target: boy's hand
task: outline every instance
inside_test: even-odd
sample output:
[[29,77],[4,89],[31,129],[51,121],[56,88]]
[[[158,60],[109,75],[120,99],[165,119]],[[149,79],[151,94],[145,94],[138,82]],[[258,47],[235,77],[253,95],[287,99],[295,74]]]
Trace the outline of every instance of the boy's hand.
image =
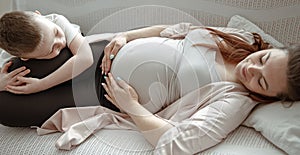
[[6,88],[6,90],[12,93],[19,94],[29,94],[38,92],[44,90],[41,80],[36,78],[22,77],[17,77],[17,80],[23,83],[22,84],[22,85],[15,86],[11,85],[8,85]]
[[8,69],[12,64],[11,60],[10,62],[6,63],[3,67],[0,72],[0,91],[5,91],[7,85],[15,86],[20,85],[23,83],[16,78],[18,77],[22,77],[30,73],[30,70],[25,68],[24,66],[16,69],[9,73],[8,74]]

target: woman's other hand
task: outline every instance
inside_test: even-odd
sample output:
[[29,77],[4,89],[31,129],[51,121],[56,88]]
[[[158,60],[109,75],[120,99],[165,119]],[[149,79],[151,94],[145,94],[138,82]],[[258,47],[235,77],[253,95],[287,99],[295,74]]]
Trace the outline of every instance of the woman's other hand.
[[118,77],[116,81],[110,72],[109,74],[108,72],[108,77],[104,78],[106,79],[106,84],[102,83],[103,86],[107,93],[105,96],[105,97],[122,111],[126,112],[127,114],[134,115],[143,115],[147,114],[147,116],[149,112],[139,111],[137,111],[137,107],[141,105],[139,104],[138,99],[138,95],[135,90],[135,89],[131,87],[131,86],[121,79],[119,78]]
[[14,70],[9,73],[8,74],[8,69],[12,64],[11,60],[10,62],[6,63],[1,70],[0,75],[0,91],[5,91],[7,85],[15,86],[23,84],[22,83],[22,81],[20,81],[16,78],[18,77],[22,77],[30,73],[30,70],[23,66],[23,67],[18,68]]
[[108,75],[106,74],[110,71],[113,58],[117,55],[118,51],[127,43],[127,37],[125,33],[121,33],[116,35],[105,48],[104,51],[104,56],[102,60],[102,64],[100,66],[102,70],[102,74]]

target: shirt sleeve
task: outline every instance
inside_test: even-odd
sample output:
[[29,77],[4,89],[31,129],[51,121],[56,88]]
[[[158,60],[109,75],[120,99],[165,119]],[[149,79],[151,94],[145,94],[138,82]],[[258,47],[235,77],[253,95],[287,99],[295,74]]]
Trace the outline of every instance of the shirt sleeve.
[[70,44],[77,34],[80,33],[80,27],[78,25],[70,23],[68,19],[65,17],[61,15],[55,14],[48,14],[50,15],[46,15],[45,17],[56,24],[60,27],[61,27],[63,31],[65,34],[66,39],[67,43],[67,46],[70,46]]
[[[194,28],[191,27],[194,26],[190,23],[180,23],[171,26],[163,30],[160,34],[161,37],[166,37],[170,38],[176,36],[181,36],[185,37],[190,31],[194,29]],[[209,27],[226,33],[227,33],[235,36],[246,41],[251,44],[252,44],[255,42],[253,36],[253,34],[247,31],[240,29],[224,27]]]
[[170,38],[176,36],[186,36],[190,30],[192,25],[191,23],[180,23],[178,24],[177,24],[170,26],[163,30],[160,34],[161,37],[166,37]]
[[231,132],[241,124],[243,120],[247,117],[251,110],[256,104],[249,98],[245,96],[238,95],[234,95],[225,98],[224,100],[220,100],[212,103],[193,114],[189,119],[179,122],[173,127],[168,130],[160,137],[153,154],[176,154],[180,155],[189,154],[195,154],[211,147],[221,142]]

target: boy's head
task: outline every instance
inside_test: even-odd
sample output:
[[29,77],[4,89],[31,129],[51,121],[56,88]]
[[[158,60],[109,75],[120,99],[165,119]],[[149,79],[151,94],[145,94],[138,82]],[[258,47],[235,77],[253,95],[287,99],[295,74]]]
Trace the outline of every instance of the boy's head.
[[26,59],[34,58],[39,59],[49,59],[54,57],[58,55],[61,49],[66,46],[66,42],[64,33],[61,28],[49,20],[37,13],[24,11],[14,11],[4,14],[0,19],[0,47],[12,55],[20,57]]

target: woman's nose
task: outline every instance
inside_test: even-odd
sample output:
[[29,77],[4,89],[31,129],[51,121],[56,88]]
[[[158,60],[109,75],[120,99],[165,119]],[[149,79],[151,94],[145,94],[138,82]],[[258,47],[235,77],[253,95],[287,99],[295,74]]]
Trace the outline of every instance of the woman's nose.
[[253,65],[249,65],[247,69],[250,74],[251,72],[251,76],[252,74],[253,76],[257,74],[261,73],[262,67],[263,66],[257,66],[259,65],[251,64]]

